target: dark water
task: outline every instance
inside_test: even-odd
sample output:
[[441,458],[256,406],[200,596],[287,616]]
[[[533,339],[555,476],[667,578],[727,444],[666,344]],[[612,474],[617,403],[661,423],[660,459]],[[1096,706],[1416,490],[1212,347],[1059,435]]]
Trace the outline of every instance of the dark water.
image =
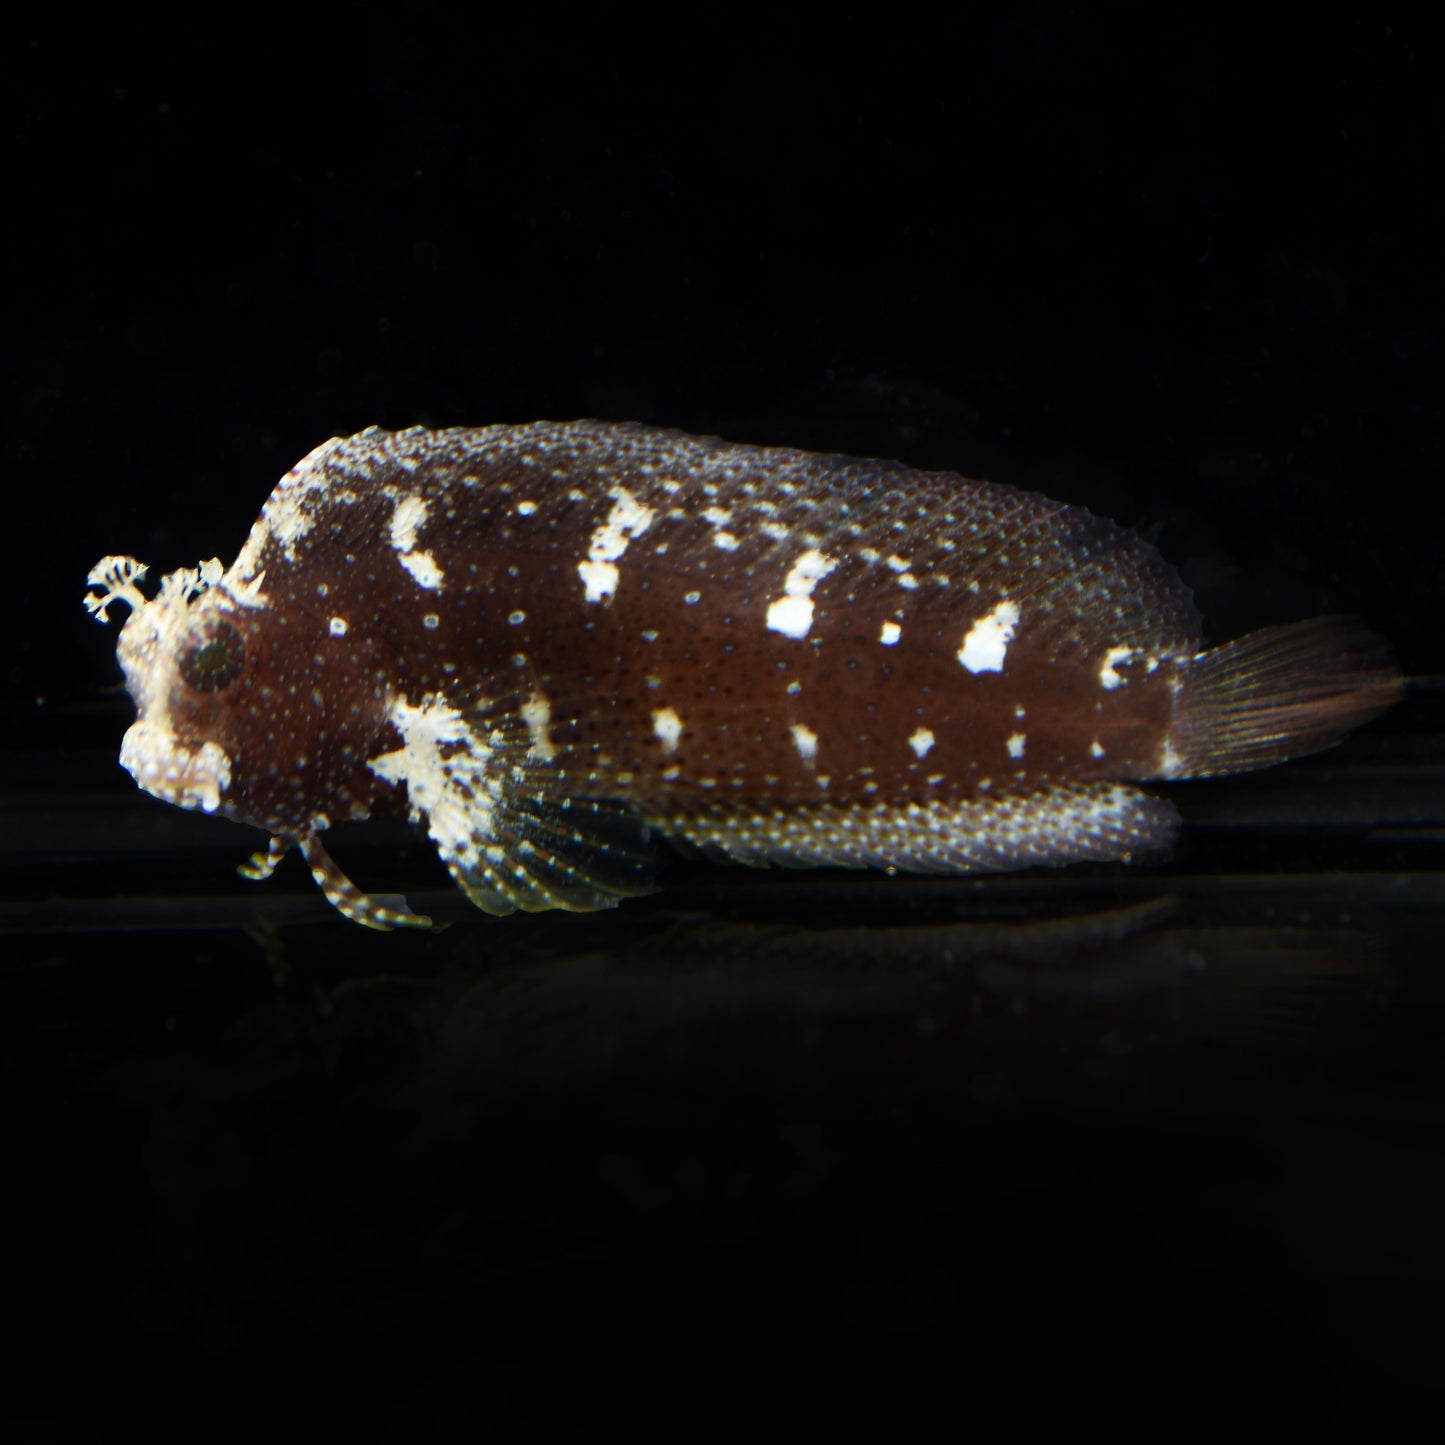
[[[1312,14],[1259,4],[1118,13],[1048,3],[958,8],[926,27],[880,11],[812,19],[681,12],[656,22],[420,2],[404,9],[359,3],[330,25],[197,11],[172,26],[29,7],[8,33],[0,458],[6,575],[0,722],[0,1296],[11,1342],[0,1356],[0,1440],[232,1439],[296,1429],[349,1441],[677,1439],[871,1431],[892,1439],[1065,1427],[1160,1438],[1190,1425],[1380,1439],[1441,1416],[1445,1259],[1445,713],[1440,642],[1444,602],[1445,65],[1408,15]],[[277,477],[324,438],[377,425],[473,425],[587,416],[903,460],[1040,491],[1142,530],[1184,574],[1214,643],[1278,621],[1343,612],[1383,632],[1418,685],[1403,705],[1334,752],[1259,776],[1174,789],[1188,826],[1172,863],[956,881],[761,873],[671,859],[659,894],[603,915],[483,919],[457,898],[427,847],[402,830],[337,837],[341,865],[451,925],[437,934],[377,937],[336,917],[294,859],[262,886],[235,877],[256,836],[143,798],[114,761],[128,716],[107,634],[80,607],[85,575],[102,554],[132,553],[160,572],[235,553]]]

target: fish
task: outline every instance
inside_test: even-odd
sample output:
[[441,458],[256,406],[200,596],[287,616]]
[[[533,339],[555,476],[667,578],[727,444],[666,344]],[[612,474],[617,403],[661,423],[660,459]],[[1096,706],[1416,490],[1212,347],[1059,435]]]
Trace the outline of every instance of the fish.
[[271,838],[240,870],[261,880],[298,849],[327,899],[348,918],[375,929],[430,926],[429,918],[360,891],[329,855],[322,836],[337,823],[401,815],[424,827],[457,885],[485,913],[604,908],[654,889],[660,841],[724,862],[951,874],[1151,857],[1166,852],[1181,822],[1173,801],[1145,784],[1253,770],[1329,746],[1398,699],[1403,682],[1384,641],[1358,622],[1333,616],[1277,625],[1207,648],[1190,590],[1148,541],[1086,510],[1008,486],[882,461],[742,444],[632,424],[580,422],[363,432],[321,444],[280,480],[230,567],[216,559],[168,573],[150,598],[135,558],[107,556],[89,573],[86,606],[103,623],[116,602],[129,606],[116,654],[137,713],[119,757],[140,788],[166,802],[255,824]]

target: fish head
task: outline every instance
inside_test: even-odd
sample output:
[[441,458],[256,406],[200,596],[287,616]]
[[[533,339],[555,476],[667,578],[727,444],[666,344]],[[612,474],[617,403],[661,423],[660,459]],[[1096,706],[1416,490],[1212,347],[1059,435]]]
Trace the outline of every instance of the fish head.
[[268,609],[226,587],[218,560],[168,574],[155,597],[147,599],[137,584],[147,570],[133,559],[110,557],[98,564],[88,579],[103,592],[86,596],[87,607],[104,622],[109,604],[123,600],[132,610],[119,635],[117,656],[138,715],[123,739],[119,761],[144,791],[178,806],[217,814],[296,836],[317,825],[320,804],[312,762],[322,722],[318,690],[298,687],[288,675],[280,640],[267,632],[278,624]]
[[102,595],[87,594],[86,605],[103,622],[111,603],[122,600],[132,609],[118,637],[117,656],[138,715],[122,742],[120,761],[142,789],[176,806],[240,817],[231,794],[238,756],[234,695],[245,687],[251,670],[245,619],[230,617],[212,588],[222,575],[219,560],[168,574],[155,598],[147,598],[137,586],[147,569],[132,558],[108,557],[90,572],[89,582],[104,589]]

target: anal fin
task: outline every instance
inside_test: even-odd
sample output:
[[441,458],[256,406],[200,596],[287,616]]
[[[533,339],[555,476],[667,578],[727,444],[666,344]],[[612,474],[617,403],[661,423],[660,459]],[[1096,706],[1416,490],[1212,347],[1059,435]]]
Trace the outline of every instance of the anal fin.
[[1179,817],[1171,802],[1126,784],[1101,781],[1056,785],[1032,791],[980,795],[974,798],[923,802],[856,804],[822,803],[793,805],[702,804],[674,812],[648,813],[648,821],[664,836],[683,840],[734,862],[795,867],[880,868],[922,873],[957,874],[1089,861],[1127,861],[1137,853],[1161,850],[1172,843]]

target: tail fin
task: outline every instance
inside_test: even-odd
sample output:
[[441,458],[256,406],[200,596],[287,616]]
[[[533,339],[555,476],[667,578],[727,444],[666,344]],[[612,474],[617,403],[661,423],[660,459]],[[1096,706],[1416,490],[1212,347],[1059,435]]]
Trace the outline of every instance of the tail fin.
[[1391,706],[1403,693],[1403,680],[1383,639],[1349,618],[1323,617],[1261,630],[1203,653],[1184,665],[1171,736],[1170,777],[1196,777],[1252,770],[1335,745],[1347,731]]

